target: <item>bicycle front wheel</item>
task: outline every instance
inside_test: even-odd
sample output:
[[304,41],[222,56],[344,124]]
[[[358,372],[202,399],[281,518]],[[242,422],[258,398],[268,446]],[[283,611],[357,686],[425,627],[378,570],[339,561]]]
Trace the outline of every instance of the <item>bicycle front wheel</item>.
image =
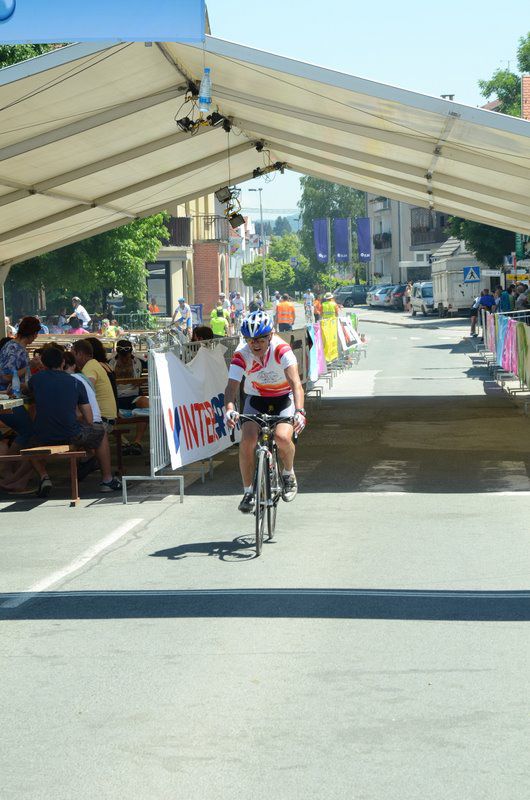
[[255,543],[257,557],[261,554],[262,550],[264,530],[267,518],[267,510],[270,497],[270,487],[266,454],[262,449],[258,454],[255,476],[254,496],[255,498]]
[[280,490],[280,484],[279,469],[275,451],[271,460],[269,472],[269,497],[270,501],[267,507],[267,517],[268,539],[272,540],[275,532],[277,508]]

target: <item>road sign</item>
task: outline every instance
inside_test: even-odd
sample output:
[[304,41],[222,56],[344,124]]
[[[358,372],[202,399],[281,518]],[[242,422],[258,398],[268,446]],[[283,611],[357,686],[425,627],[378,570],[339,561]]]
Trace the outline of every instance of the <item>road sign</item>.
[[466,283],[480,282],[481,278],[481,271],[480,267],[476,266],[471,266],[469,267],[464,267],[463,270],[464,277],[463,282]]
[[500,269],[494,270],[496,269],[482,269],[480,274],[484,277],[500,277],[501,275],[501,271]]

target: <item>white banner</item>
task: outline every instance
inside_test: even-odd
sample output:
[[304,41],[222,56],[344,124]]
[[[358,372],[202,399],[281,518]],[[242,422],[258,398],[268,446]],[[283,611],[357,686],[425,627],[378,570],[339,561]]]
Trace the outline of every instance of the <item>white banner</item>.
[[[228,378],[228,371],[223,357],[224,347],[218,346],[213,349],[201,347],[193,360],[185,366],[174,353],[155,353],[156,367],[172,469],[211,457],[229,447],[231,443],[229,432],[225,422],[224,392]],[[235,441],[239,441],[240,434],[237,430]]]

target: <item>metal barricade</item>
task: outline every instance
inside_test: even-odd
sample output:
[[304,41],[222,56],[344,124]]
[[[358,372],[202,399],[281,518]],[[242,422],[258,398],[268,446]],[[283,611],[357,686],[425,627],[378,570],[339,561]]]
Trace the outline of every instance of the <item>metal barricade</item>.
[[[148,354],[148,382],[149,404],[150,470],[148,475],[122,476],[122,499],[124,504],[128,502],[127,489],[127,483],[131,481],[179,481],[180,502],[183,503],[184,491],[184,473],[192,471],[199,471],[203,482],[205,478],[205,467],[203,462],[199,462],[198,466],[189,465],[180,469],[179,474],[165,475],[158,474],[163,470],[170,466],[171,460],[164,421],[161,397],[156,368],[155,353],[172,352],[185,363],[189,363],[195,356],[201,347],[215,347],[218,343],[225,347],[224,357],[228,367],[234,353],[240,342],[240,336],[231,336],[200,342],[187,342],[183,344],[179,342],[164,346],[152,339],[148,339],[150,347]],[[213,459],[209,459],[209,476],[213,479]]]

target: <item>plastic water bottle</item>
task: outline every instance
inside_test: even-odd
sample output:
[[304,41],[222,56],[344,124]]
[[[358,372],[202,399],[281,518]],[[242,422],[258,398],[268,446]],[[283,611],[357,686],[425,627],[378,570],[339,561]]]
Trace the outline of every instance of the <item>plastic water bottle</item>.
[[14,370],[12,374],[12,394],[14,398],[21,398],[21,388],[19,375],[17,370]]
[[205,67],[203,76],[200,84],[199,97],[199,112],[205,114],[209,114],[211,103],[211,87],[210,68]]

